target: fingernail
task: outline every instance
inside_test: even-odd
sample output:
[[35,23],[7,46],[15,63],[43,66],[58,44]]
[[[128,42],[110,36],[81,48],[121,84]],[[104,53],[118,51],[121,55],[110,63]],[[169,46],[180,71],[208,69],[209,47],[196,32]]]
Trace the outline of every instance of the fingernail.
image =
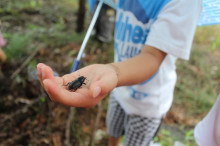
[[96,98],[101,92],[101,88],[99,87],[95,87],[93,93],[93,98]]

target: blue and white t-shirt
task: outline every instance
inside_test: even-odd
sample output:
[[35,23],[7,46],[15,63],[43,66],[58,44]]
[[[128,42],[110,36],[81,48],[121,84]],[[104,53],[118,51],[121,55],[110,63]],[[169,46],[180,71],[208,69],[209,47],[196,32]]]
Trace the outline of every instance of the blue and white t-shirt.
[[[200,15],[202,7],[202,0],[125,0],[119,0],[116,20],[115,39],[115,62],[123,61],[133,57],[139,54],[144,45],[147,45],[155,47],[167,53],[167,54],[159,69],[151,78],[140,84],[132,86],[125,86],[119,87],[113,90],[113,93],[121,105],[128,114],[134,114],[152,117],[162,117],[169,109],[173,99],[173,93],[176,81],[175,62],[177,58],[189,59],[191,46],[196,27],[196,25]],[[143,67],[150,62],[143,62],[143,63],[139,65]]]

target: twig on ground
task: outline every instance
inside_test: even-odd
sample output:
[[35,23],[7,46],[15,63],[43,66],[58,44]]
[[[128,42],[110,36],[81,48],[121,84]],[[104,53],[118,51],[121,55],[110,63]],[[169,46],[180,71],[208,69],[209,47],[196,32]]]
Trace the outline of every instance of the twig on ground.
[[16,141],[18,141],[24,138],[24,137],[28,137],[29,135],[29,134],[25,132],[23,133],[22,133],[14,135],[13,136],[12,138],[8,138],[4,140],[5,141],[0,144],[3,146],[5,146],[10,145],[14,143],[16,143]]
[[31,53],[31,54],[22,64],[10,77],[10,79],[14,79],[22,70],[33,58],[38,52],[40,49],[41,48],[43,47],[38,47],[36,50]]
[[102,107],[102,102],[99,102],[98,105],[98,111],[96,117],[95,125],[94,126],[92,137],[91,146],[94,146],[95,145],[96,131],[98,129],[99,123],[101,116],[103,108]]
[[75,107],[74,109],[74,107],[70,107],[70,112],[66,123],[65,134],[65,145],[67,146],[71,146],[70,141],[70,129],[72,122],[74,114]]
[[12,113],[6,116],[5,115],[5,119],[4,117],[1,122],[2,124],[6,121],[12,119],[14,119],[14,115],[15,116],[22,113],[23,114],[29,110],[27,109],[36,103],[39,102],[41,98],[40,97],[42,96],[37,97],[39,98],[33,100],[28,104],[24,106],[24,107],[19,109]]

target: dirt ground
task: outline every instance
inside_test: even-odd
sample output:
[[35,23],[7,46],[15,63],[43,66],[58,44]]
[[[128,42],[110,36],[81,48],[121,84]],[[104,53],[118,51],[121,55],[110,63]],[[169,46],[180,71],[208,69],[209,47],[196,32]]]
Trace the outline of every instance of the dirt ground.
[[[105,115],[106,105],[105,101],[99,106],[89,109],[82,109],[80,108],[74,109],[72,121],[70,127],[66,127],[69,115],[70,115],[70,108],[50,101],[41,86],[37,77],[36,64],[42,62],[50,65],[60,76],[70,72],[70,67],[75,59],[80,48],[81,42],[71,41],[64,43],[53,39],[53,27],[55,24],[55,32],[61,25],[66,27],[61,29],[63,32],[67,32],[67,29],[74,31],[75,27],[72,26],[76,20],[76,15],[72,12],[66,13],[65,17],[59,14],[60,13],[53,14],[54,9],[60,10],[55,5],[51,5],[49,0],[46,4],[51,6],[51,9],[44,10],[40,9],[30,9],[24,8],[20,9],[16,9],[12,11],[7,10],[0,12],[1,22],[1,29],[3,33],[12,35],[24,33],[30,33],[26,26],[32,26],[32,24],[42,27],[42,29],[36,29],[45,31],[46,39],[44,43],[37,40],[34,41],[35,45],[34,49],[26,53],[21,57],[18,56],[20,52],[16,51],[12,57],[7,59],[5,63],[0,63],[0,136],[0,145],[4,146],[15,145],[53,145],[58,146],[71,144],[72,145],[88,145],[94,142],[94,126],[98,129],[105,129],[104,119]],[[109,60],[108,54],[101,48],[106,48],[104,44],[98,42],[90,44],[89,51],[85,52],[87,54],[82,59],[82,66],[90,63],[91,62],[99,62],[100,59],[104,62]],[[101,109],[101,116],[96,123],[97,111]],[[3,49],[7,54],[7,46]],[[59,24],[59,16],[61,20],[63,22]],[[11,42],[8,39],[8,46]],[[98,57],[101,53],[103,57]],[[58,41],[62,43],[58,45]],[[20,45],[21,41],[17,43]]]

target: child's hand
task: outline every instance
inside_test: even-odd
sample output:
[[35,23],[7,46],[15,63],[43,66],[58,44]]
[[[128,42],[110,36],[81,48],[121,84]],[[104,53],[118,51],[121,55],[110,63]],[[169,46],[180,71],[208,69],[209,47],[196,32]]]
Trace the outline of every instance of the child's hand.
[[[117,85],[118,80],[116,72],[112,66],[108,65],[96,64],[88,66],[76,71],[76,72],[69,74],[67,74],[61,77],[54,77],[52,69],[48,66],[44,64],[40,63],[37,66],[39,79],[40,79],[41,84],[44,88],[50,97],[52,101],[55,101],[69,106],[80,107],[91,107],[95,105],[107,95],[110,91],[114,89]],[[72,91],[68,90],[68,86],[64,86],[66,85],[79,77],[79,76],[83,76],[87,78],[86,79],[84,83],[87,85],[83,85],[75,91]]]

